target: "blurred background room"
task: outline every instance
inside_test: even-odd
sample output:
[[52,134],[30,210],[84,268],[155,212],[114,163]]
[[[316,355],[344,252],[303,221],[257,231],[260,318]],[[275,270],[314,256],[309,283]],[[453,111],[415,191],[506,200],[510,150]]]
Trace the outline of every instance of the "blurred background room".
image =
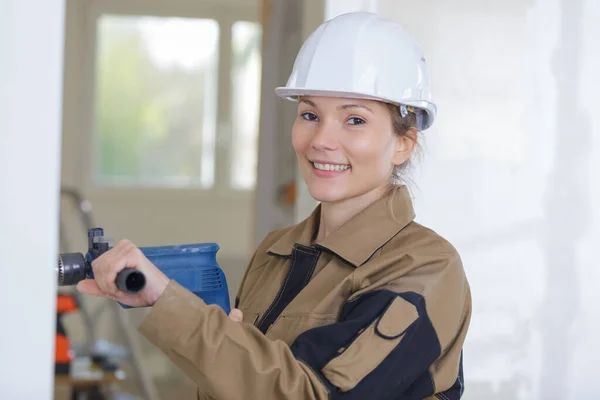
[[600,2],[596,0],[421,0],[0,0],[0,207],[0,251],[7,256],[0,263],[7,288],[0,291],[2,312],[0,399],[71,399],[74,384],[112,388],[114,399],[195,399],[196,385],[135,330],[147,309],[125,310],[108,300],[78,296],[77,307],[60,315],[74,354],[106,353],[111,369],[110,380],[81,359],[75,366],[83,371],[79,381],[54,377],[56,289],[52,268],[57,253],[86,251],[88,226],[102,226],[115,241],[126,237],[139,246],[208,242],[219,243],[218,261],[227,278],[232,302],[255,247],[268,232],[299,222],[316,207],[300,177],[291,143],[291,127],[297,113],[295,104],[276,97],[274,87],[285,84],[301,44],[322,21],[350,11],[369,10],[401,23],[422,45],[431,69],[433,95],[439,109],[435,125],[422,136],[422,149],[409,183],[419,222],[429,226],[453,243],[461,254],[473,295],[473,315],[464,350],[465,400],[563,400],[600,399],[600,389],[595,382],[599,369],[600,271],[597,253],[600,236],[600,72]]

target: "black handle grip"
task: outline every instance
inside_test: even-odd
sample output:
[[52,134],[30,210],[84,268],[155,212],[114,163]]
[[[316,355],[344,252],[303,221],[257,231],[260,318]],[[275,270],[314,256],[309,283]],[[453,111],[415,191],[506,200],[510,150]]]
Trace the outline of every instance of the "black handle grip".
[[122,291],[131,294],[135,294],[140,292],[145,287],[146,281],[144,274],[139,271],[135,269],[130,268],[126,268],[117,274],[116,281],[115,280],[116,286]]

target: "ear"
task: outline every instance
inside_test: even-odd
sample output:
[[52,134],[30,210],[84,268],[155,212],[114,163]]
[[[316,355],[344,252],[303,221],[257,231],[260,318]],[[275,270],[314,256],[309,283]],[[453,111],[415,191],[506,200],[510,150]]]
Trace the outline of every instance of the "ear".
[[404,136],[396,135],[396,146],[392,162],[396,166],[401,165],[409,159],[415,148],[417,143],[417,137],[418,131],[414,128],[410,128]]

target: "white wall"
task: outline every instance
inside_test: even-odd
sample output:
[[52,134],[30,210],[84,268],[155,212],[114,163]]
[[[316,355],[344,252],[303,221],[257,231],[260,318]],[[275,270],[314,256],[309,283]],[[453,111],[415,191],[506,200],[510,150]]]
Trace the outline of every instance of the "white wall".
[[56,278],[52,268],[56,266],[58,214],[61,98],[64,0],[1,0],[0,5],[0,243],[2,282],[0,297],[2,329],[0,333],[0,398],[13,400],[26,399],[51,399],[53,383]]
[[473,318],[465,349],[466,399],[509,400],[600,398],[596,377],[600,355],[597,334],[600,328],[600,296],[596,288],[600,275],[596,250],[600,237],[600,142],[599,85],[600,56],[598,49],[600,3],[595,0],[539,0],[496,2],[465,0],[448,2],[391,0],[365,1],[328,0],[329,14],[367,8],[400,22],[416,36],[424,48],[432,70],[434,95],[440,110],[434,127],[424,135],[424,154],[412,186],[418,221],[437,231],[456,245],[463,259],[473,293]]

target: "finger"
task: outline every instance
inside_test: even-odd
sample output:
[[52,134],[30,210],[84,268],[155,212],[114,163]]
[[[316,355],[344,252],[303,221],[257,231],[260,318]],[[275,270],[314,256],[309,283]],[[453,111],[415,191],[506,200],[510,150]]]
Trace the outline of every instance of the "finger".
[[101,255],[97,260],[100,268],[106,267],[107,268],[112,265],[117,261],[122,258],[129,252],[130,248],[134,247],[133,243],[127,240],[121,240],[116,246],[112,248],[108,251]]
[[110,293],[115,296],[122,296],[126,294],[119,290],[116,284],[116,279],[119,272],[120,272],[131,263],[131,259],[133,256],[132,249],[136,248],[129,240],[121,240],[110,255],[106,260],[107,265],[106,272],[103,278],[104,285],[109,292]]
[[229,315],[229,318],[236,322],[242,322],[243,320],[243,314],[241,310],[237,309],[232,309]]
[[122,251],[122,246],[117,245],[102,254],[92,261],[91,267],[92,267],[94,278],[101,290],[107,293],[110,293],[114,291],[114,289],[110,287],[110,283],[108,286],[106,283],[108,281],[107,276],[110,272],[111,265],[113,264],[115,260],[119,258]]
[[126,267],[132,267],[136,264],[135,259],[135,245],[127,240],[122,240],[116,246],[105,253],[97,259],[94,274],[99,286],[105,293],[109,293],[113,296],[124,295],[117,287],[115,282],[118,273]]
[[81,281],[77,284],[76,288],[80,293],[88,295],[93,296],[105,297],[112,298],[112,296],[106,293],[100,288],[95,280],[91,279],[86,279]]

